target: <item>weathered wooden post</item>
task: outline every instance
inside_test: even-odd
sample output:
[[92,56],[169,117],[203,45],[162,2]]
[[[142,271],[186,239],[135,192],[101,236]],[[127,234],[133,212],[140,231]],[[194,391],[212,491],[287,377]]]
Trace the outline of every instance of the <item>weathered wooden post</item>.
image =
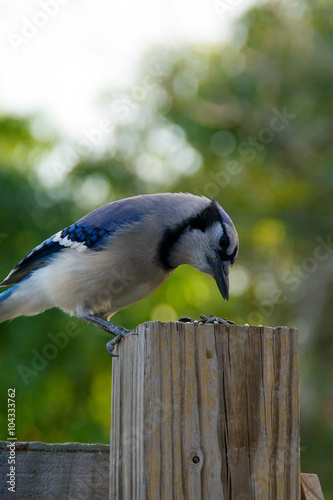
[[299,413],[298,348],[297,329],[260,327],[150,322],[140,325],[134,333],[122,341],[116,348],[117,358],[113,361],[110,475],[110,500],[166,500],[170,499],[235,500],[265,499],[274,500],[296,500],[300,498]]

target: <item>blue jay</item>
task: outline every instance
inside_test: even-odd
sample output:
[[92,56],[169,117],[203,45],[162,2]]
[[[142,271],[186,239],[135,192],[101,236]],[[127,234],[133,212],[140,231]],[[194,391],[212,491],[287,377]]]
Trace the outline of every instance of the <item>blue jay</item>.
[[224,299],[229,299],[229,270],[236,260],[238,253],[238,236],[233,223],[227,214],[216,201],[190,194],[176,193],[141,195],[112,202],[91,212],[72,225],[48,238],[19,262],[0,285],[12,287],[0,294],[0,322],[24,315],[34,315],[53,307],[57,307],[68,313],[93,324],[116,337],[106,345],[111,356],[114,344],[130,331],[108,321],[112,315],[152,293],[182,264],[190,264],[200,271],[214,278]]

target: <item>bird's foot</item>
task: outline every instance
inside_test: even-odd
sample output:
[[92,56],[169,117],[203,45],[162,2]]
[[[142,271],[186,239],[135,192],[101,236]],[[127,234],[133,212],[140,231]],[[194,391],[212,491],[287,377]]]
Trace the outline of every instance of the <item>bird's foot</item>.
[[[122,338],[128,335],[131,331],[129,330],[123,329],[123,331],[117,334],[115,338],[109,341],[106,345],[107,350],[111,357],[118,357],[118,355],[113,353],[112,351],[114,350],[116,344],[119,343]],[[117,328],[121,328],[123,327],[119,327]]]
[[190,318],[186,316],[180,318],[179,321],[187,323],[188,322],[212,324],[235,325],[236,323],[233,322],[224,318],[218,317],[210,313],[210,317],[205,316],[204,314],[200,314],[200,319],[198,320],[193,320]]
[[113,357],[117,357],[118,355],[112,353],[115,346],[124,336],[128,335],[131,331],[124,328],[125,327],[120,326],[98,317],[93,315],[88,314],[90,315],[80,316],[80,319],[82,319],[93,324],[99,328],[115,336],[115,338],[106,344],[109,354]]

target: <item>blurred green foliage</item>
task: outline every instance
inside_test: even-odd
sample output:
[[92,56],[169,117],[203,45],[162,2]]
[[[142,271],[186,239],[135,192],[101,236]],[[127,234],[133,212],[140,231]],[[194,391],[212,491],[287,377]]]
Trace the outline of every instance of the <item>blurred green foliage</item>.
[[[240,237],[240,254],[231,274],[231,298],[227,305],[223,302],[213,281],[184,265],[152,296],[115,315],[114,321],[130,328],[146,320],[174,320],[182,315],[196,317],[202,312],[222,315],[241,323],[295,326],[299,328],[301,380],[301,446],[303,471],[318,473],[327,499],[333,499],[332,453],[333,449],[333,344],[331,332],[333,289],[332,229],[333,83],[333,16],[328,2],[275,2],[251,10],[235,23],[233,37],[228,44],[217,46],[185,47],[176,51],[161,47],[145,57],[134,85],[121,94],[105,96],[102,102],[109,125],[92,131],[76,144],[69,144],[57,138],[40,116],[27,119],[4,117],[0,120],[0,271],[3,278],[21,258],[44,239],[94,208],[112,200],[145,192],[184,191],[216,198],[233,218]],[[17,434],[20,440],[103,442],[109,442],[111,360],[105,351],[108,334],[52,309],[37,317],[19,319],[1,325],[1,428],[6,429],[5,415],[7,387],[15,387],[17,392]]]

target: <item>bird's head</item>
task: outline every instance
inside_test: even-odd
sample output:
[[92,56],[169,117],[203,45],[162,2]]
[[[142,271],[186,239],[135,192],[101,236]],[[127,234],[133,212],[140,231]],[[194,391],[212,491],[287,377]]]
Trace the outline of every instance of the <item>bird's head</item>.
[[174,268],[185,263],[191,265],[200,271],[214,278],[221,293],[224,299],[228,301],[229,295],[229,271],[231,267],[235,262],[237,258],[239,245],[237,232],[233,223],[228,215],[216,201],[212,200],[209,204],[198,213],[179,224],[176,230],[171,231],[167,237],[171,242],[174,238],[173,244],[169,247],[168,262]]
[[216,204],[221,215],[221,221],[215,222],[203,232],[197,232],[197,248],[192,249],[194,250],[193,256],[195,260],[192,265],[200,271],[214,278],[223,297],[227,301],[229,298],[229,273],[230,269],[237,259],[239,245],[237,232],[234,225],[229,217],[218,204]]

